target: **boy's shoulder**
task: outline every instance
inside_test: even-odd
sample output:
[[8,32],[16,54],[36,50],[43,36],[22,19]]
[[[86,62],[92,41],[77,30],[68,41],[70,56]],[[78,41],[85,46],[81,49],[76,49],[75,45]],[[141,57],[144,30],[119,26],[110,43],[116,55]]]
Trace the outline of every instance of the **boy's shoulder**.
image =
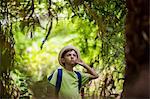
[[64,69],[60,66],[52,70],[52,73],[56,72],[61,69]]

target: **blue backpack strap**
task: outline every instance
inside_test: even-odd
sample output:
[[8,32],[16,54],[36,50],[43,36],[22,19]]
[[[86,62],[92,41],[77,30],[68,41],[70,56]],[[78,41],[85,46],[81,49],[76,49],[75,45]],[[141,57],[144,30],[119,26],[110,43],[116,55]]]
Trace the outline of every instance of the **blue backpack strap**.
[[[58,69],[57,77],[55,87],[56,91],[56,95],[58,95],[61,85],[62,79],[62,69]],[[52,79],[54,72],[48,77],[48,81],[50,81]]]
[[48,81],[50,81],[52,79],[54,72],[48,77]]
[[81,74],[79,72],[75,71],[76,75],[77,73],[78,81],[78,87],[80,93],[81,84],[82,78],[81,79]]
[[55,89],[56,87],[56,94],[57,96],[61,87],[62,77],[62,72],[63,74],[62,69],[58,69],[57,77],[56,84]]

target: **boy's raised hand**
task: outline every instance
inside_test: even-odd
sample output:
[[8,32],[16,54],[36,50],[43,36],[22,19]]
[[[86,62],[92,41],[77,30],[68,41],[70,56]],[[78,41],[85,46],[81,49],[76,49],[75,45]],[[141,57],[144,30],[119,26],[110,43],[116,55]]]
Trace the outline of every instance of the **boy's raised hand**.
[[85,64],[81,59],[77,59],[76,62],[78,64],[82,66],[86,65]]
[[82,66],[86,69],[87,69],[87,72],[92,75],[89,77],[92,79],[95,79],[99,77],[98,74],[93,70],[95,69],[93,69],[82,61],[83,60],[80,59],[76,60],[76,64],[78,64]]

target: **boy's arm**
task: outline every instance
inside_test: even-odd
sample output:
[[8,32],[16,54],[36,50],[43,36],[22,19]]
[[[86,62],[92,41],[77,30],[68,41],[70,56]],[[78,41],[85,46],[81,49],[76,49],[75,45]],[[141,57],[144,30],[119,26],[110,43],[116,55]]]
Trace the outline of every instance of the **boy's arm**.
[[89,74],[91,74],[90,77],[91,79],[95,79],[99,77],[99,75],[93,70],[95,69],[93,69],[82,61],[83,60],[77,60],[77,62],[76,63],[82,66],[86,69]]

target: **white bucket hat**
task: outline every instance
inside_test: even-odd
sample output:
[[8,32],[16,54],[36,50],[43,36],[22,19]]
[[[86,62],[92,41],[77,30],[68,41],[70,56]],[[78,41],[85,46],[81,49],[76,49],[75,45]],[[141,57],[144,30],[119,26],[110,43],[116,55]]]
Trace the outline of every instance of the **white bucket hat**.
[[71,49],[75,51],[77,54],[79,60],[80,58],[80,54],[78,50],[78,49],[71,45],[67,45],[69,46],[65,46],[64,49],[63,47],[59,53],[58,60],[60,65],[63,66],[64,66],[64,65],[61,60],[62,56],[62,54],[65,53],[63,52],[67,50],[71,50]]

